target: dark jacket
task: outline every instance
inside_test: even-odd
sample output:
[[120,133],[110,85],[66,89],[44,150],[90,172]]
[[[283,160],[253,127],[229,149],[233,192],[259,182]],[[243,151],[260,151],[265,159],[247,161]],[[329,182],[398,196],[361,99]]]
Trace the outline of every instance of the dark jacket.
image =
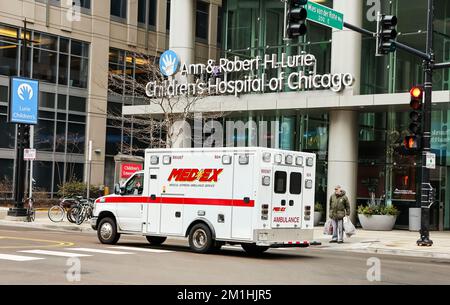
[[345,194],[345,191],[341,191],[341,194],[337,196],[336,194],[331,195],[330,198],[329,205],[330,203],[330,218],[336,220],[340,220],[344,218],[345,216],[349,216],[350,214],[350,206],[348,198]]

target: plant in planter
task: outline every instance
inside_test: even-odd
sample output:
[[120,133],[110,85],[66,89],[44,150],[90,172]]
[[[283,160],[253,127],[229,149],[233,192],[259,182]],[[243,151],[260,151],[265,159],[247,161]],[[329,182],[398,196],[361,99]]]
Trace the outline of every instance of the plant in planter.
[[324,211],[322,204],[321,204],[317,202],[314,207],[314,226],[317,226],[321,220],[322,219],[323,209]]
[[395,224],[396,219],[399,214],[398,209],[393,206],[375,205],[372,204],[367,206],[358,206],[358,218],[360,222],[363,229],[365,230],[388,231],[392,230]]

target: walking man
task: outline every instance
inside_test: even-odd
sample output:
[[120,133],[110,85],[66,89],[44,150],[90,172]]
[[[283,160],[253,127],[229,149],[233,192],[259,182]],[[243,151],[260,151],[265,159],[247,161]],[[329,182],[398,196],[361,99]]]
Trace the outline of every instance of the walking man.
[[335,192],[331,195],[329,203],[330,203],[330,218],[332,219],[333,233],[332,239],[329,243],[343,243],[343,218],[350,215],[350,206],[348,198],[345,194],[340,185],[335,186]]

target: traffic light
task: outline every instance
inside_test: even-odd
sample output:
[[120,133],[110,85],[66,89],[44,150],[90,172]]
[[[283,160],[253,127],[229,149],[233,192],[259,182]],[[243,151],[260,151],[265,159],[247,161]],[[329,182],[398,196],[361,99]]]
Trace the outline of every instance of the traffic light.
[[411,110],[409,114],[410,122],[408,127],[410,134],[404,138],[401,151],[403,155],[414,155],[419,153],[421,148],[422,119],[423,90],[423,86],[413,86],[410,91],[410,106]]
[[305,35],[307,31],[307,28],[305,23],[307,16],[307,11],[303,6],[307,4],[308,0],[289,0],[287,4],[287,23],[286,34],[288,38],[293,39],[293,38]]
[[376,55],[379,56],[385,55],[396,50],[396,46],[391,41],[397,37],[397,32],[396,28],[397,22],[397,17],[390,15],[379,15],[377,22],[377,40],[376,38],[377,50]]
[[410,107],[412,110],[410,113],[410,120],[409,131],[414,135],[421,134],[422,116],[423,93],[423,87],[419,86],[415,86],[411,88],[410,93],[411,100],[410,101]]

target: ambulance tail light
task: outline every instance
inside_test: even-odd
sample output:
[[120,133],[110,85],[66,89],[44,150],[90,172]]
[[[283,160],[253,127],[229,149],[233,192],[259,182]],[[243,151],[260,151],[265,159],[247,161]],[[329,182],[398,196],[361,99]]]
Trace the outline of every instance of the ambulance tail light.
[[310,220],[311,218],[311,206],[309,206],[305,205],[304,210],[304,220]]
[[261,207],[261,220],[268,220],[268,216],[269,206],[268,204],[263,204]]
[[269,186],[270,184],[270,176],[263,176],[262,179],[262,185],[265,186]]

